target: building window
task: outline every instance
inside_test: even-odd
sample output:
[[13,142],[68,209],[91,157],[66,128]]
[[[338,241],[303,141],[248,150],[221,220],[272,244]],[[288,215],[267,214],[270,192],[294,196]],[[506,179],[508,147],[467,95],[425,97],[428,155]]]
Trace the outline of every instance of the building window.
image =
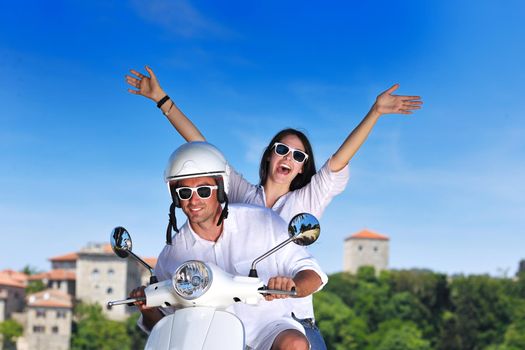
[[114,274],[114,271],[111,267],[108,271],[108,274],[111,278]]
[[56,318],[66,318],[66,311],[64,310],[57,310],[56,314]]
[[39,318],[41,317],[44,318],[46,317],[46,311],[42,309],[37,309],[36,312],[36,317]]
[[378,246],[374,247],[374,251],[377,252],[378,251],[378,247],[376,247]]
[[45,331],[45,327],[43,326],[33,326],[33,333],[44,333]]
[[59,330],[58,326],[53,326],[52,329],[52,333],[54,334],[58,334]]
[[95,268],[92,272],[91,275],[92,279],[97,280],[99,277],[99,270]]
[[359,252],[360,251],[364,248],[360,245],[358,247]]
[[108,288],[107,289],[107,294],[112,294],[113,293],[113,289],[110,287]]

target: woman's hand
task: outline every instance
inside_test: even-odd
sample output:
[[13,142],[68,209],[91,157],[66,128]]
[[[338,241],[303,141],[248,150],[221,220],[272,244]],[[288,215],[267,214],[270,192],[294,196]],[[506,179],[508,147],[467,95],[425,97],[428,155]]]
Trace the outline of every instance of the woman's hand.
[[414,110],[420,109],[422,104],[421,97],[419,96],[413,96],[393,95],[392,93],[399,88],[399,84],[395,84],[387,90],[380,94],[377,98],[372,110],[381,115],[386,114],[412,114]]
[[144,75],[137,71],[132,69],[130,71],[132,75],[127,75],[125,76],[127,84],[136,89],[128,88],[128,92],[133,94],[140,95],[144,96],[152,100],[156,103],[163,98],[166,94],[161,87],[156,76],[153,71],[150,67],[146,66],[145,68],[149,76]]

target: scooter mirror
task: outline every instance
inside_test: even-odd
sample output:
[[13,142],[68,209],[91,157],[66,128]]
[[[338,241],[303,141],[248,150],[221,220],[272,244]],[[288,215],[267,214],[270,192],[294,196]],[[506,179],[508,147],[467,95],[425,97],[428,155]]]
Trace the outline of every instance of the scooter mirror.
[[130,235],[128,231],[123,227],[120,226],[113,229],[110,236],[110,241],[113,252],[118,256],[122,258],[127,258],[132,250],[132,240]]
[[249,274],[249,277],[257,277],[256,265],[262,260],[288,244],[292,241],[299,245],[304,246],[310,245],[316,241],[320,234],[320,224],[316,217],[308,213],[300,213],[293,217],[288,226],[289,238],[259,257],[253,261]]
[[112,249],[117,256],[121,258],[126,258],[130,256],[145,267],[151,274],[150,279],[150,284],[158,282],[157,278],[154,276],[152,267],[148,264],[142,259],[132,252],[132,242],[131,237],[128,231],[123,227],[120,226],[113,229],[110,235],[110,242]]
[[316,217],[308,213],[300,213],[293,217],[289,224],[288,228],[288,232],[290,237],[296,244],[303,246],[307,246],[315,242],[318,238],[320,234],[320,226],[319,222]]

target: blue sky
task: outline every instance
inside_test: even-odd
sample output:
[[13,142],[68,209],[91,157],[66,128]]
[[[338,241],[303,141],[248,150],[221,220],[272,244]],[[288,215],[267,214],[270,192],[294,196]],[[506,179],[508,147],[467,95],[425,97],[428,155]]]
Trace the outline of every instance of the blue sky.
[[124,76],[130,68],[141,69],[146,63],[155,70],[164,88],[211,141],[222,149],[237,170],[256,182],[258,162],[264,144],[280,129],[293,126],[308,132],[320,167],[368,111],[378,93],[399,82],[399,94],[422,95],[425,108],[412,116],[383,116],[366,143],[351,162],[351,178],[346,191],[334,200],[321,220],[322,237],[312,249],[327,273],[342,270],[343,239],[365,227],[391,237],[391,268],[427,268],[444,273],[514,274],[520,259],[525,259],[525,90],[522,83],[525,79],[525,4],[521,1],[405,1],[329,2],[163,1],[42,1],[6,2],[0,15],[0,236],[0,268],[20,269],[27,264],[48,270],[48,257],[78,250],[89,241],[106,241],[113,226],[124,225],[133,235],[136,253],[154,257],[163,245],[169,198],[161,176],[168,156],[182,141],[151,101],[127,93]]

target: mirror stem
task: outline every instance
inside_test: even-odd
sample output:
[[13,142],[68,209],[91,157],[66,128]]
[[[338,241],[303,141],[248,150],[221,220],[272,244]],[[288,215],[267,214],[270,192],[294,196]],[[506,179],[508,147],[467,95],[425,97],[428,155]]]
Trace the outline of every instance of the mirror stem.
[[151,266],[149,265],[139,257],[131,251],[128,251],[129,254],[139,262],[147,269],[148,269],[151,275],[153,276],[153,270]]
[[[256,259],[254,261],[251,266],[249,277],[257,277],[256,265],[262,260],[264,259],[292,241],[296,237],[290,237],[269,251],[262,255]],[[256,276],[251,276],[254,275]]]

